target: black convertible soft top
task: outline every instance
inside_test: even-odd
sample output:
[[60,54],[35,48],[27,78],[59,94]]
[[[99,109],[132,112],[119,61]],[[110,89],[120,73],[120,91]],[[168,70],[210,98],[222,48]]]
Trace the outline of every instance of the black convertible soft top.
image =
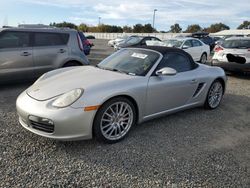
[[182,52],[187,53],[182,50],[178,48],[171,47],[159,46],[142,46],[140,47],[132,47],[135,48],[140,48],[153,50],[158,52],[162,54],[163,55],[169,52],[179,52],[184,53]]
[[193,68],[197,68],[198,66],[198,64],[193,60],[192,56],[183,50],[178,48],[173,47],[157,46],[142,46],[138,47],[130,47],[132,48],[143,49],[147,49],[156,51],[160,53],[164,56],[166,54],[170,52],[175,52],[180,53],[184,55],[189,58],[189,59],[192,64]]

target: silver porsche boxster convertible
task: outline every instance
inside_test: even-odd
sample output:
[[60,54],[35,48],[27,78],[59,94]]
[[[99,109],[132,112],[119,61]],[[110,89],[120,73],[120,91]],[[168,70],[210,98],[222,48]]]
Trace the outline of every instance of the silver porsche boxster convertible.
[[74,140],[95,138],[106,143],[114,143],[124,138],[128,133],[133,125],[153,118],[194,107],[203,106],[208,109],[214,109],[218,107],[222,99],[226,86],[226,77],[224,71],[220,68],[216,67],[212,67],[194,62],[190,55],[180,49],[163,47],[152,47],[129,48],[123,49],[115,53],[104,60],[96,66],[70,67],[52,71],[43,75],[30,87],[19,96],[16,103],[20,123],[25,128],[34,133],[45,137],[62,140]]

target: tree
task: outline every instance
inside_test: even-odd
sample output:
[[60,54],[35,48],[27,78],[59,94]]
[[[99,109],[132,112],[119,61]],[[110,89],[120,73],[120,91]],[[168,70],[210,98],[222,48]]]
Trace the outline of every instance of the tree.
[[201,26],[197,24],[192,24],[194,25],[189,25],[186,30],[185,32],[188,33],[193,33],[198,32],[202,30]]
[[133,32],[136,33],[142,33],[143,27],[143,25],[141,24],[137,24],[133,26]]
[[151,24],[145,24],[143,29],[143,33],[153,33],[154,31],[154,29]]
[[50,26],[61,27],[66,28],[77,29],[77,27],[74,23],[66,22],[65,21],[61,23],[55,23],[55,22],[50,24]]
[[129,26],[123,26],[123,32],[130,33],[132,33],[133,29]]
[[88,32],[88,26],[86,24],[82,23],[78,26],[78,30],[84,32]]
[[218,32],[224,30],[229,30],[230,28],[230,27],[222,23],[215,23],[217,24],[213,24],[209,27],[203,30],[207,31],[205,32],[213,33]]
[[173,24],[175,25],[171,25],[170,30],[170,32],[175,33],[179,33],[183,30],[182,29],[178,23]]
[[243,23],[239,25],[237,29],[250,29],[250,21],[244,21]]

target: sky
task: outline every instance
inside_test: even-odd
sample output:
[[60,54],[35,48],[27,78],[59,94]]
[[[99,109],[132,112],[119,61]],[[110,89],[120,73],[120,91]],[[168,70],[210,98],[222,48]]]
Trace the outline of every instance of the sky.
[[61,22],[63,21],[72,22],[76,24],[85,23],[91,25],[98,25],[98,17],[101,17],[101,23],[121,26],[125,25],[132,26],[137,23],[145,24],[150,23],[152,24],[153,16],[153,10],[157,9],[155,21],[155,26],[157,30],[169,30],[170,26],[177,22],[184,29],[191,24],[198,24],[203,27],[207,27],[214,23],[222,22],[234,29],[245,20],[250,20],[250,4],[249,0],[168,0],[0,0],[0,27],[7,24],[11,26],[16,26],[19,24],[48,24],[52,22]]

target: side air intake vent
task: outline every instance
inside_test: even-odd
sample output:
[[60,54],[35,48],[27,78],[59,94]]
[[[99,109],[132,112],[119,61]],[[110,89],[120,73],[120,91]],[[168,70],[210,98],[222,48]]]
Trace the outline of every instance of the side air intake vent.
[[194,97],[196,97],[199,93],[203,87],[204,85],[204,83],[199,83],[199,84],[193,96]]

